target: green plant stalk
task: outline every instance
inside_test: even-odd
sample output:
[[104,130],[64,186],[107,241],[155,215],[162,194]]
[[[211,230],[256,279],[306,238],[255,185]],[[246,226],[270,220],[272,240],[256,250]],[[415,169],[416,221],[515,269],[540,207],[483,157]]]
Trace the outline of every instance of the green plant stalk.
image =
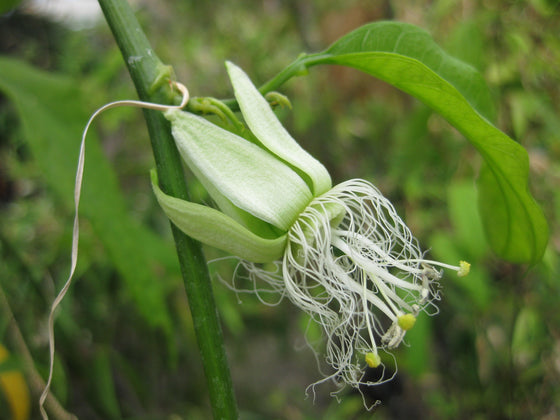
[[[277,89],[293,77],[307,75],[309,67],[324,63],[330,56],[329,54],[319,53],[313,54],[302,54],[295,59],[294,61],[284,68],[270,80],[260,87],[259,86],[259,91],[264,95]],[[238,111],[239,107],[236,100],[231,98],[221,101],[227,106],[234,111]],[[187,105],[187,109],[191,110],[191,108]],[[195,108],[192,112],[198,112]]]
[[[173,224],[171,225],[199,348],[208,385],[210,401],[215,419],[232,419],[239,418],[219,320],[210,278],[200,244],[182,233]],[[167,83],[172,77],[172,69],[168,66],[164,66],[152,49],[133,12],[126,0],[98,0],[119,47],[141,100],[162,103],[170,103],[176,98]],[[166,193],[188,201],[188,195],[180,158],[172,137],[169,124],[160,111],[144,110],[161,188]]]

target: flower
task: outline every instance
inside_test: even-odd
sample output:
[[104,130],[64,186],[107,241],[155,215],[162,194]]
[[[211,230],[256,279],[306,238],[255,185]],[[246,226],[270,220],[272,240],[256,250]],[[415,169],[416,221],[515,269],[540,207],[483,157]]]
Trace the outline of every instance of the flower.
[[365,368],[385,367],[380,353],[399,346],[421,312],[437,313],[436,302],[440,299],[439,282],[443,273],[435,267],[453,269],[460,275],[468,274],[469,264],[462,261],[457,267],[425,259],[417,241],[388,200],[369,182],[355,178],[332,187],[330,176],[324,166],[303,150],[281,125],[268,104],[243,71],[231,63],[226,64],[242,114],[251,132],[247,140],[220,128],[197,116],[176,110],[166,112],[178,148],[187,165],[200,180],[216,203],[219,210],[167,196],[158,187],[154,175],[153,184],[158,201],[170,219],[183,231],[194,238],[238,256],[256,290],[263,281],[306,313],[322,327],[326,347],[324,359],[333,370],[311,386],[330,380],[356,388],[389,380],[383,374],[375,383],[365,379]]

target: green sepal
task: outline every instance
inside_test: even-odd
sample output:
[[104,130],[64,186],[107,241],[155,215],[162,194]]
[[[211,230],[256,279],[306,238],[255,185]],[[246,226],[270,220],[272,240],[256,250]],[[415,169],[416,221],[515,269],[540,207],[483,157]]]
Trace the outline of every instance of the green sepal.
[[172,123],[172,133],[180,154],[194,174],[207,187],[211,184],[212,188],[207,188],[210,194],[215,190],[232,202],[235,206],[286,232],[312,199],[312,193],[302,178],[287,165],[265,150],[247,140],[217,126],[196,115],[174,109],[165,112],[165,116]]
[[255,234],[225,214],[213,208],[179,199],[166,194],[159,188],[156,170],[151,170],[151,176],[152,186],[157,199],[168,218],[182,231],[191,237],[203,243],[222,250],[248,261],[258,263],[264,263],[276,261],[282,257],[287,241],[287,233],[274,239],[265,239]]
[[226,62],[227,71],[234,89],[234,93],[244,118],[251,131],[265,148],[296,170],[306,181],[314,196],[318,196],[331,189],[332,183],[329,173],[321,163],[303,149],[290,135],[275,115],[268,102],[253,84],[247,75],[238,67],[230,62]]

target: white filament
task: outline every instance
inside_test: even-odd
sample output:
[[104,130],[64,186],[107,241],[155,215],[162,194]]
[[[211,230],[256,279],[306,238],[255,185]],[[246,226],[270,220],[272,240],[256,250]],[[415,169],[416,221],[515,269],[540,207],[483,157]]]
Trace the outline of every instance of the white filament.
[[[282,263],[278,262],[273,272],[254,263],[242,262],[255,286],[258,280],[265,280],[274,291],[286,296],[322,327],[326,342],[325,361],[332,368],[332,372],[310,386],[313,391],[316,385],[331,379],[340,386],[339,392],[345,384],[358,389],[362,385],[378,384],[393,378],[385,376],[385,364],[381,365],[381,377],[375,382],[364,381],[365,358],[366,353],[378,354],[379,349],[386,351],[398,346],[403,339],[406,331],[398,325],[398,317],[408,313],[416,316],[439,299],[438,282],[441,274],[432,268],[425,259],[417,241],[388,200],[371,184],[364,180],[354,179],[338,185],[328,192],[314,199],[291,228],[288,234],[288,243]],[[376,343],[376,336],[380,338],[381,346]]]

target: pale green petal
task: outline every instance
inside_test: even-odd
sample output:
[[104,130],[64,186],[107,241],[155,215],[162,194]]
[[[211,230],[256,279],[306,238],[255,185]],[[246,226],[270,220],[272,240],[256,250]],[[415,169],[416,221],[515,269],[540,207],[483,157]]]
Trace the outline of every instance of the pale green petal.
[[178,148],[184,160],[195,175],[203,175],[218,191],[235,205],[260,219],[286,231],[310,202],[312,198],[311,192],[301,177],[288,166],[272,155],[256,145],[195,115],[177,110],[169,110],[164,115],[172,122],[172,133]]
[[248,212],[237,207],[226,197],[218,191],[212,183],[201,173],[193,172],[198,180],[200,181],[214,202],[221,211],[257,235],[266,238],[274,238],[283,232],[269,223],[256,217]]
[[152,171],[152,186],[157,199],[168,218],[182,231],[194,239],[206,244],[225,251],[248,261],[259,263],[271,262],[281,258],[285,248],[287,240],[286,234],[274,239],[265,239],[256,235],[223,213],[213,208],[179,199],[166,194],[159,189],[156,172]]
[[229,61],[225,63],[234,89],[235,95],[245,120],[251,131],[265,147],[277,156],[291,165],[300,172],[308,176],[311,183],[310,187],[316,197],[331,189],[332,185],[330,175],[324,166],[301,147],[291,136],[283,126],[274,113],[266,100],[252,83],[248,76],[238,67]]

